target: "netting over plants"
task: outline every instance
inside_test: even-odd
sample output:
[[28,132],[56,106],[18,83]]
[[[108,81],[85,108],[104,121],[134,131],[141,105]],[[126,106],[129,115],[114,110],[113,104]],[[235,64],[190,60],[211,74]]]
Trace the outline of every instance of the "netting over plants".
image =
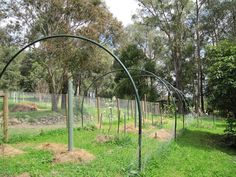
[[[138,163],[137,158],[138,146],[137,142],[138,128],[137,108],[135,100],[127,100],[114,97],[111,98],[74,96],[73,100],[74,110],[74,148],[73,155],[67,152],[68,135],[67,130],[67,118],[68,106],[62,107],[63,97],[67,99],[67,95],[56,95],[58,111],[52,111],[52,99],[55,95],[50,94],[36,93],[8,92],[9,114],[8,127],[9,145],[1,144],[1,161],[3,162],[0,168],[2,169],[1,173],[6,175],[15,174],[11,165],[11,159],[16,163],[20,161],[25,168],[30,168],[31,174],[40,175],[48,175],[63,169],[62,174],[76,174],[68,170],[68,163],[73,163],[73,166],[81,167],[80,164],[87,164],[83,168],[88,170],[92,166],[97,170],[101,168],[107,170],[111,168],[119,173],[121,169],[128,174],[132,171],[135,171]],[[148,102],[143,100],[141,101],[143,117],[143,131],[142,146],[143,162],[144,168],[147,161],[158,151],[163,150],[164,144],[168,144],[174,137],[174,129],[175,119],[172,106],[163,101],[157,102]],[[46,165],[54,164],[52,170],[47,171],[38,169],[42,164],[42,159],[48,159],[44,168],[50,168]],[[182,115],[178,115],[177,128],[177,135],[183,129]],[[84,122],[82,127],[81,103],[84,98],[83,109],[82,111]],[[185,117],[185,127],[189,124],[191,119]],[[20,168],[16,168],[17,174],[26,172]],[[33,156],[38,154],[37,162],[34,161]],[[0,134],[2,142],[3,133],[2,128]],[[31,167],[30,163],[37,165]],[[89,170],[85,174],[90,175]],[[117,165],[110,165],[113,163]],[[2,105],[2,99],[0,103]]]

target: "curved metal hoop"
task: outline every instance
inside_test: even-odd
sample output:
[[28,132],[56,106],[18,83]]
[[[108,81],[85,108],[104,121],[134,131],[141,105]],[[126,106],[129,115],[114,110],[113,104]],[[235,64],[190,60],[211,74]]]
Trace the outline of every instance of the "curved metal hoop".
[[[167,81],[161,78],[155,74],[149,71],[144,70],[140,69],[136,69],[128,68],[129,71],[138,71],[143,72],[147,74],[150,74],[148,75],[155,78],[159,81],[165,86],[167,90],[171,95],[172,102],[174,106],[175,112],[175,133],[174,135],[176,139],[177,123],[177,119],[176,106],[175,101],[173,95],[171,91],[172,90],[176,93],[178,97],[181,101],[183,105],[183,109],[187,106],[185,98],[183,93],[176,88]],[[124,70],[118,69],[117,70],[113,70],[102,75],[94,79],[90,85],[85,89],[85,92],[87,92],[93,84],[99,80],[100,79],[110,74],[118,72]],[[83,125],[84,120],[83,113],[84,101],[85,93],[82,99],[81,106],[81,115],[82,127]],[[183,125],[184,123],[184,110],[183,112]]]
[[0,74],[0,79],[1,79],[6,70],[15,58],[20,54],[27,48],[38,42],[43,41],[50,39],[57,38],[70,38],[79,39],[90,43],[93,44],[102,49],[105,51],[117,61],[120,65],[127,75],[132,84],[132,86],[134,90],[135,96],[137,100],[137,105],[139,117],[139,122],[138,141],[138,167],[140,171],[142,166],[141,160],[142,142],[142,114],[141,110],[140,99],[137,88],[129,72],[125,66],[119,59],[116,55],[115,55],[109,50],[97,42],[88,38],[82,36],[70,35],[64,34],[60,34],[62,35],[54,35],[41,38],[34,41],[28,44],[22,48],[16,53],[14,54],[8,62],[3,69]]

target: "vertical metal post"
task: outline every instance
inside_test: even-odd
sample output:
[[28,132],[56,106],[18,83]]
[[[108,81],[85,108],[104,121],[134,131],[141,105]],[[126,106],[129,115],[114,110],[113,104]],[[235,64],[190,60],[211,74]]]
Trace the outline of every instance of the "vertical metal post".
[[134,118],[134,117],[133,108],[134,110],[133,105],[133,100],[131,100],[131,117]]
[[8,95],[5,91],[3,98],[3,130],[4,134],[3,141],[6,142],[8,141]]
[[142,109],[143,118],[143,122],[142,122],[144,126],[146,117],[145,112],[145,108],[144,101],[141,101]]
[[[176,141],[177,135],[177,112],[175,107],[175,112],[174,117],[175,117],[174,130],[174,138]],[[175,100],[174,101],[175,103]]]
[[129,100],[128,98],[127,107],[127,117],[129,121]]
[[73,116],[74,118],[73,113],[73,93],[74,95],[73,86],[72,79],[69,79],[68,84],[68,151],[72,151],[73,149]]
[[68,128],[68,94],[65,95],[66,99],[66,103],[65,116],[66,128]]
[[154,124],[154,120],[153,122],[154,117],[153,110],[153,104],[151,104],[151,110],[152,108],[151,112],[152,124],[153,126]]
[[147,106],[147,97],[145,93],[144,96],[144,112],[145,118],[143,118],[147,120],[148,116],[146,115],[148,115]]
[[126,113],[124,113],[124,134],[126,134]]
[[182,109],[183,113],[182,112],[183,119],[183,130],[185,127],[185,103],[183,101],[183,111]]
[[135,104],[134,102],[135,110],[135,115],[134,119],[135,123],[134,121],[135,125],[135,129],[137,126],[137,99],[135,97]]
[[97,95],[96,99],[97,101],[96,100],[97,104],[97,119],[99,125],[100,117],[100,99]]

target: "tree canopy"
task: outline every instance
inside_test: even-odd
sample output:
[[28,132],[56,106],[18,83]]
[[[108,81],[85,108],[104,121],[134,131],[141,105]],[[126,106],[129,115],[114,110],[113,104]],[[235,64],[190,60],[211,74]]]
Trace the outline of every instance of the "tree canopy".
[[224,112],[225,112],[229,117],[231,113],[236,119],[236,101],[235,103],[236,97],[236,43],[225,40],[212,47],[209,47],[207,51],[207,60],[208,68],[207,72],[208,80],[208,95],[209,103],[212,107]]

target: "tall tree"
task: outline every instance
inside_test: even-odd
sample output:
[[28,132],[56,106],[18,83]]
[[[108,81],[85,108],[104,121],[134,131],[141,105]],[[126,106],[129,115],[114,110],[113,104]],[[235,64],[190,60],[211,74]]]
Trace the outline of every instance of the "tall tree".
[[[99,0],[93,1],[95,0],[52,0],[48,1],[44,0],[37,0],[33,1],[29,0],[19,0],[16,4],[12,1],[4,0],[6,5],[4,6],[8,11],[16,20],[27,38],[28,42],[43,36],[47,36],[55,34],[74,34],[85,35],[91,38],[114,46],[119,35],[122,30],[121,24],[117,20],[113,18],[111,14],[107,9],[104,3]],[[93,51],[92,47],[82,42],[76,42],[72,40],[58,39],[47,41],[38,46],[34,46],[33,52],[38,59],[37,61],[40,66],[44,68],[47,73],[46,81],[48,82],[49,90],[52,94],[52,110],[57,111],[57,104],[58,98],[57,94],[66,92],[66,88],[69,72],[73,73],[72,68],[73,64],[78,63],[77,68],[82,68],[77,74],[81,75],[81,71],[85,71],[85,62],[91,62],[87,59]],[[82,48],[89,52],[82,52],[74,48]],[[78,59],[78,55],[83,59]],[[81,52],[79,55],[75,53]],[[74,62],[77,60],[80,62]]]
[[[148,26],[151,26],[164,33],[167,41],[168,41],[167,47],[171,51],[170,56],[171,54],[171,62],[174,68],[175,85],[178,89],[183,90],[183,50],[185,43],[188,31],[188,17],[190,13],[191,2],[188,0],[174,0],[176,1],[168,0],[162,0],[158,1],[152,0],[139,0],[141,8],[140,13],[141,18],[141,22]],[[179,103],[178,108],[179,106],[179,110],[181,106]]]
[[199,108],[201,108],[201,112],[204,113],[204,103],[203,86],[203,73],[201,51],[201,45],[202,43],[200,31],[200,15],[201,9],[205,2],[205,0],[195,0],[195,13],[196,11],[195,18],[195,33],[196,39],[195,37],[196,49],[196,55],[197,71],[197,93],[195,110],[196,112],[200,112]]
[[207,51],[208,71],[208,98],[209,102],[213,109],[217,109],[223,112],[225,116],[229,117],[231,116],[236,118],[236,101],[235,103],[236,97],[236,46],[235,42],[231,42],[226,40],[227,41],[222,41],[215,46],[209,47]]

